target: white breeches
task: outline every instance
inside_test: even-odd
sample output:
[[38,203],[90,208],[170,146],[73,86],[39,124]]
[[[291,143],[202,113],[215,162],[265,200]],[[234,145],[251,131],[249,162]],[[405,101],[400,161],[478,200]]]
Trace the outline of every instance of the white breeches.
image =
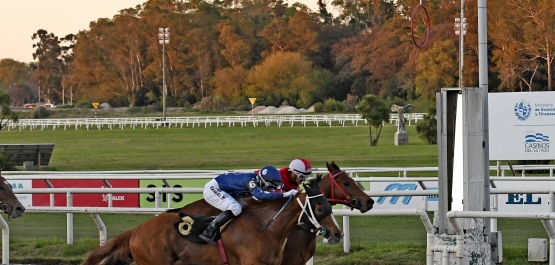
[[231,210],[234,215],[237,216],[242,212],[242,208],[240,204],[230,195],[227,192],[220,190],[217,180],[212,179],[206,184],[204,188],[203,195],[204,199],[211,205],[216,208],[222,211]]

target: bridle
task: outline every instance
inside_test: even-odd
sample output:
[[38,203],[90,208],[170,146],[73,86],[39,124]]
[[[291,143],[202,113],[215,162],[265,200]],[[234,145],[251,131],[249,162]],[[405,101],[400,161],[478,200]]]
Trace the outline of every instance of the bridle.
[[[4,213],[8,215],[8,219],[9,218],[9,214],[13,211],[13,207],[10,205],[0,200],[0,208]],[[0,181],[4,182],[5,184],[10,185],[4,177],[0,176]]]
[[[325,234],[326,229],[321,226],[319,222],[330,214],[331,214],[331,210],[329,214],[324,214],[317,218],[314,214],[312,207],[310,207],[310,199],[318,197],[323,196],[323,194],[319,194],[314,196],[308,196],[307,194],[304,205],[303,204],[298,197],[296,199],[302,209],[302,212],[298,219],[297,226],[300,229],[307,232],[312,233],[316,232],[316,235]],[[302,229],[301,226],[306,224],[301,220],[306,214],[308,221],[311,223],[305,225],[311,225],[314,229]],[[307,210],[308,207],[308,212]]]
[[[343,204],[351,207],[351,210],[353,210],[357,201],[356,199],[354,200],[346,193],[337,182],[335,179],[338,176],[346,172],[342,170],[341,170],[333,174],[330,171],[329,175],[331,182],[331,198],[327,198],[328,201],[333,205],[339,204]],[[335,199],[335,194],[334,190],[336,186],[337,187],[341,193],[345,198],[346,199]],[[356,203],[354,204],[353,205],[353,200]]]

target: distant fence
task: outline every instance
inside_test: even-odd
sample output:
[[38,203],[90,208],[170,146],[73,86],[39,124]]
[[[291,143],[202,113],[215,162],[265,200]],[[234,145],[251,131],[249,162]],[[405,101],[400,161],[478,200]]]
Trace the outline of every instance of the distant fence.
[[[61,129],[65,130],[70,129],[119,129],[129,128],[134,129],[161,128],[181,128],[188,127],[195,128],[202,127],[239,126],[243,127],[250,126],[269,126],[273,124],[280,127],[285,126],[289,126],[293,127],[295,124],[305,126],[358,126],[359,122],[366,125],[366,120],[359,114],[310,115],[298,114],[300,115],[255,115],[233,116],[202,116],[180,117],[167,117],[165,121],[158,117],[139,117],[117,118],[77,118],[55,119],[21,119],[16,123],[9,123],[6,130],[30,130]],[[425,113],[405,113],[404,116],[408,125],[415,123],[424,118]],[[390,116],[390,123],[398,123],[398,114],[392,113]]]

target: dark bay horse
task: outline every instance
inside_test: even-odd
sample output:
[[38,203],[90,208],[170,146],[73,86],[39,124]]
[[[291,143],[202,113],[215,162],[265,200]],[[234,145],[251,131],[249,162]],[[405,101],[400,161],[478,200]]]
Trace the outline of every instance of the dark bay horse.
[[[367,195],[356,182],[343,171],[332,160],[332,164],[326,163],[329,174],[325,175],[319,183],[319,188],[331,204],[343,204],[357,209],[363,213],[368,211],[373,208],[374,200]],[[288,236],[283,255],[282,265],[301,265],[306,264],[309,259],[313,256],[316,250],[316,234],[310,232],[305,229],[293,229]]]
[[0,206],[3,212],[8,215],[9,218],[17,218],[23,215],[25,208],[17,198],[14,193],[12,189],[12,185],[7,182],[5,178],[0,175]]
[[[230,264],[252,265],[257,264],[280,264],[282,259],[282,248],[288,234],[301,219],[305,223],[313,223],[317,226],[322,225],[333,241],[339,242],[342,236],[341,232],[331,213],[331,205],[321,193],[318,187],[318,180],[313,180],[310,187],[305,186],[306,193],[299,193],[297,197],[287,204],[287,199],[282,199],[270,202],[260,202],[249,200],[241,214],[226,227],[222,234],[222,241],[225,248],[226,258]],[[184,240],[173,226],[181,218],[177,212],[166,212],[133,229],[118,235],[106,245],[99,248],[90,254],[84,265],[113,264],[129,264],[133,259],[137,265],[152,264],[171,265],[175,263],[187,265],[208,264],[224,264],[218,247],[207,244],[199,244]],[[199,206],[203,200],[192,203]],[[203,215],[198,211],[194,211],[195,215]],[[208,204],[204,203],[205,208],[212,208]],[[181,211],[189,209],[194,207],[184,207]]]

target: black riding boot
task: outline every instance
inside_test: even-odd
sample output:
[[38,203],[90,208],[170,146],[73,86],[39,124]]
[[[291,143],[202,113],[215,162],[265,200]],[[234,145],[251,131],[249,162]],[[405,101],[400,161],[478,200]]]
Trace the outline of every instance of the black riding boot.
[[228,210],[223,212],[214,219],[208,226],[199,236],[201,239],[212,245],[216,245],[216,240],[215,242],[214,238],[216,235],[216,231],[220,229],[220,227],[235,217],[231,210]]

